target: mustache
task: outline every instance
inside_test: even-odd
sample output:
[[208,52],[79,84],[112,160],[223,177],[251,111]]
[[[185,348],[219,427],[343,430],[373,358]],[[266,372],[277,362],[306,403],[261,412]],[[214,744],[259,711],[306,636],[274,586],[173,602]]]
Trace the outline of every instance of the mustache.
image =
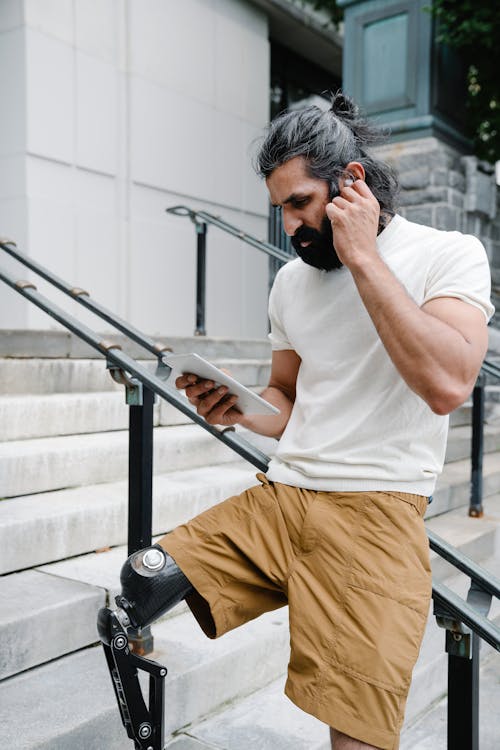
[[298,249],[301,250],[301,242],[320,242],[324,239],[324,235],[320,232],[313,228],[303,225],[297,229],[295,233],[291,238],[291,243],[296,250]]

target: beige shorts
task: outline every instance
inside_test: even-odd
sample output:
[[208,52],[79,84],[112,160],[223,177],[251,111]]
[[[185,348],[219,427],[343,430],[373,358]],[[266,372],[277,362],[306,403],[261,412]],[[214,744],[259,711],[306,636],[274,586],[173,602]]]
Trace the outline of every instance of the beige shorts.
[[428,498],[399,492],[319,492],[271,482],[262,474],[257,475],[260,484],[217,505],[164,537],[160,543],[172,556],[197,591],[187,602],[207,636],[215,638],[267,611],[289,604],[291,652],[285,691],[289,698],[304,710],[343,733],[384,750],[397,750],[413,666],[417,659],[429,609],[431,586],[428,542],[423,520]]

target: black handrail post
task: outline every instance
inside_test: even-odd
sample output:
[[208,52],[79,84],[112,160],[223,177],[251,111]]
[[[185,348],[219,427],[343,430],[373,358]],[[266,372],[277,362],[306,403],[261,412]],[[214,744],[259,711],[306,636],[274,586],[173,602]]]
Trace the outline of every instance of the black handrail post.
[[463,634],[446,630],[446,649],[448,653],[448,696],[447,719],[447,744],[448,750],[479,750],[479,662],[480,640],[477,633]]
[[197,236],[197,268],[196,291],[196,327],[194,332],[196,336],[206,336],[205,321],[206,293],[206,247],[207,225],[205,222],[195,221],[196,232]]
[[154,393],[142,385],[142,405],[130,405],[129,424],[129,504],[128,527],[128,555],[150,545],[152,540],[152,474],[153,452],[153,419]]
[[484,440],[484,419],[485,397],[485,375],[481,372],[477,379],[473,392],[472,425],[471,458],[471,478],[470,497],[469,516],[479,518],[483,516],[483,508],[482,504],[483,490],[483,462]]
[[[133,379],[127,387],[127,402],[129,406],[129,471],[128,494],[128,556],[139,550],[152,544],[152,487],[153,465],[153,414],[155,395],[151,390]],[[145,655],[153,652],[153,637],[149,626],[140,630],[129,630],[129,640],[133,652],[139,655]]]

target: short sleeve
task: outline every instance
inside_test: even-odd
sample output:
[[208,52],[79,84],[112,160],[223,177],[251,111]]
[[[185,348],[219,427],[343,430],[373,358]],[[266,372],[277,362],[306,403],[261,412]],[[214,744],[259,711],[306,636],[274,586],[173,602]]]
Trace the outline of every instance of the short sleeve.
[[423,303],[441,297],[452,297],[460,299],[482,310],[488,322],[494,312],[494,308],[490,301],[491,285],[491,278],[487,255],[481,242],[472,236],[456,233],[450,234],[450,241],[438,251],[432,260],[427,279]]
[[288,339],[285,329],[282,312],[284,300],[283,299],[283,282],[282,275],[278,272],[271,290],[269,301],[269,309],[268,309],[271,328],[269,338],[272,346],[272,350],[288,350],[293,348]]

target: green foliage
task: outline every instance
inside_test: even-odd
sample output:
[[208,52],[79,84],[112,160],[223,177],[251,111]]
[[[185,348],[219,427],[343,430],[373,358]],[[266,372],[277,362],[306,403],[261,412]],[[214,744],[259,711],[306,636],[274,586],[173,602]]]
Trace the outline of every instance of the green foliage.
[[338,7],[337,6],[336,0],[303,0],[303,3],[310,6],[315,10],[325,11],[329,16],[334,26],[338,28],[339,23],[343,20],[343,10]]
[[443,42],[458,50],[463,57],[468,67],[468,109],[469,135],[474,139],[476,155],[493,163],[500,158],[500,46],[498,42],[500,33],[500,4],[495,0],[433,0],[432,11],[438,23],[438,40]]
[[[500,0],[429,0],[433,8],[428,8],[436,18],[438,31],[438,40],[458,50],[467,65],[468,71],[467,109],[468,113],[468,134],[474,142],[476,155],[492,163],[500,159]],[[337,7],[336,0],[302,0],[307,4],[318,10],[326,11],[337,28],[343,16],[343,11]]]

